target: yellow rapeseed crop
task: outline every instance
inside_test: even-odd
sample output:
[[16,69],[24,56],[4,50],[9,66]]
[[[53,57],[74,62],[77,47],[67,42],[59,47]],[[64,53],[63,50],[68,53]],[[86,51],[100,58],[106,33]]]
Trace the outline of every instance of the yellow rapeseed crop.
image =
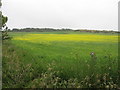
[[26,40],[32,42],[44,42],[59,41],[77,41],[78,42],[83,41],[87,42],[85,41],[90,42],[118,42],[118,36],[116,35],[97,35],[83,34],[26,34],[26,35],[19,37],[21,36],[17,37],[14,37],[13,40]]

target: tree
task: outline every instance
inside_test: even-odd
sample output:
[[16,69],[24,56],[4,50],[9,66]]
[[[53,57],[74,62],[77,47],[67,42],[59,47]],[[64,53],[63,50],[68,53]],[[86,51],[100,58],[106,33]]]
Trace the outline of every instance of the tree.
[[[3,27],[4,29],[4,31],[2,31],[2,40],[9,39],[10,39],[10,38],[7,31],[8,30],[8,26],[7,28],[6,24],[8,20],[9,19],[5,16],[3,16],[1,10],[0,13],[0,29],[2,30]],[[2,5],[1,0],[0,1],[0,9]]]
[[[6,26],[6,22],[8,21],[8,18],[2,15],[2,12],[0,10],[0,22],[1,26],[0,24],[1,28]],[[0,9],[2,5],[1,0],[0,1]]]
[[2,15],[2,26],[5,27],[6,25],[7,20],[8,22],[8,18]]

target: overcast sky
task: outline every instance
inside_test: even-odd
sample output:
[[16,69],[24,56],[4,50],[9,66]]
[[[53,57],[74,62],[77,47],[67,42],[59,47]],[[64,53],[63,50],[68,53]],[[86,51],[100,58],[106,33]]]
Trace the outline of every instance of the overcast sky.
[[2,0],[2,5],[3,3],[2,10],[3,14],[7,16],[8,16],[9,20],[7,24],[9,28],[23,28],[27,27],[42,28],[63,28],[82,29],[94,29],[103,30],[101,29],[108,30],[118,30],[118,1],[120,0]]

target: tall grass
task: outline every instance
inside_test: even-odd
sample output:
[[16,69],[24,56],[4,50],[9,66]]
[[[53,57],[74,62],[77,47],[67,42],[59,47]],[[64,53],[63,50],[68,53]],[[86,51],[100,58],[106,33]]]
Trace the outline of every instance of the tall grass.
[[[120,88],[119,84],[118,63],[118,53],[117,55],[118,48],[117,50],[118,45],[117,42],[86,42],[88,41],[82,42],[75,42],[71,41],[67,42],[63,41],[57,42],[58,41],[46,42],[32,42],[21,40],[9,40],[3,42],[3,88]],[[21,33],[17,35],[13,37],[13,38],[17,36],[21,37]],[[41,41],[40,37],[37,41]],[[23,38],[25,36],[23,35],[22,35]]]
[[[101,61],[101,64],[104,63],[107,63],[103,65],[105,66],[100,65],[100,61],[97,61],[97,59],[95,55],[91,55],[91,52],[90,55],[90,60],[86,62],[84,61],[80,61],[79,63],[81,66],[81,71],[79,68],[78,71],[80,73],[76,73],[81,77],[78,78],[74,77],[70,77],[66,78],[68,73],[63,71],[63,72],[56,69],[57,68],[58,68],[57,62],[54,61],[50,63],[52,64],[47,63],[47,67],[46,70],[41,67],[36,64],[36,67],[35,65],[31,63],[31,64],[24,63],[21,59],[21,55],[20,56],[21,51],[17,50],[10,42],[7,41],[3,43],[3,65],[3,88],[117,88],[119,87],[118,82],[118,76],[119,76],[117,72],[117,61],[113,60],[110,56],[105,57],[110,61],[108,63]],[[74,73],[71,68],[71,72],[70,70],[67,72],[71,73]],[[97,73],[97,70],[101,70],[101,72]],[[23,55],[26,53],[24,52],[22,54]],[[84,77],[81,76],[83,73]],[[76,58],[78,58],[77,55]],[[82,71],[85,70],[87,71]],[[116,70],[115,68],[116,66]]]

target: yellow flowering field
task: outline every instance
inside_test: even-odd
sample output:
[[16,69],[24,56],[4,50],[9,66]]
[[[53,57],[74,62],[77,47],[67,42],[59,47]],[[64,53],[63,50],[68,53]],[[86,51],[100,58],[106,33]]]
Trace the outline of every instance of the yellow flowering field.
[[116,35],[97,35],[83,34],[27,34],[23,36],[18,36],[13,38],[13,40],[25,40],[31,42],[44,42],[59,41],[74,41],[81,42],[79,41],[92,42],[118,42],[118,36]]

